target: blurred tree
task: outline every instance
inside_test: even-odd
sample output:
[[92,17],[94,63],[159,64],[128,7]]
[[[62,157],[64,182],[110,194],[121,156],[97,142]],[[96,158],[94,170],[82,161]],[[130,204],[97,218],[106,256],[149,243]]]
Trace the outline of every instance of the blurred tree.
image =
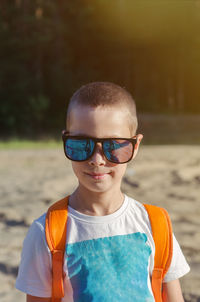
[[64,126],[65,113],[68,101],[73,92],[82,84],[92,81],[102,80],[115,82],[125,87],[132,92],[136,100],[139,111],[159,113],[200,113],[200,91],[199,87],[200,69],[200,40],[199,36],[200,20],[200,8],[199,1],[163,1],[153,0],[149,1],[141,0],[93,0],[56,1],[46,0],[0,0],[0,101],[0,133],[6,135],[11,134],[31,136],[38,135],[41,131],[52,132]]
[[31,99],[43,94],[43,76],[42,63],[43,49],[45,45],[51,38],[47,29],[49,25],[46,20],[40,20],[36,5],[29,1],[19,1],[1,2],[0,37],[1,42],[0,55],[0,63],[1,67],[0,80],[1,83],[0,92],[1,105],[0,110],[0,116],[1,130],[18,134],[23,133],[30,134],[38,120],[35,121],[35,112],[31,105]]

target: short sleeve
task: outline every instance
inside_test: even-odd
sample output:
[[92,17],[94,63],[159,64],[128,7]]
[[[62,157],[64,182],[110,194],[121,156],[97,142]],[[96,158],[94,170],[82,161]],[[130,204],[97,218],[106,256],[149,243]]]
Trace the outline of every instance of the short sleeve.
[[190,271],[190,268],[183,254],[178,242],[177,241],[173,233],[173,254],[171,264],[168,271],[166,275],[165,274],[164,282],[167,282],[172,281],[178,279],[186,274]]
[[23,248],[21,257],[21,261],[16,282],[16,288],[21,291],[33,296],[42,297],[51,297],[51,284],[52,280],[51,273],[51,254],[46,242],[44,229],[45,215],[35,221],[34,221],[29,230],[23,244]]

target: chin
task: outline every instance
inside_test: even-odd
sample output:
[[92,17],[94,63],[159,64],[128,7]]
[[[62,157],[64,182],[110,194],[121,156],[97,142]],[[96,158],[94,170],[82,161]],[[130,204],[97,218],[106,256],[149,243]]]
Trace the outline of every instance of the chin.
[[97,182],[95,186],[95,184],[93,185],[83,185],[82,183],[82,187],[88,190],[89,191],[99,193],[103,193],[109,191],[111,188],[107,186],[100,184]]

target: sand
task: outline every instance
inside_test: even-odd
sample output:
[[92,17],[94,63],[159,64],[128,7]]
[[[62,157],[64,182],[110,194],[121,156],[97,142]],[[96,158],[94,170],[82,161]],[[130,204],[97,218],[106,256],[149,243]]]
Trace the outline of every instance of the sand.
[[[77,182],[72,172],[70,162],[65,159],[62,149],[42,149],[40,150],[0,150],[1,161],[0,172],[1,176],[0,189],[0,285],[0,298],[1,302],[25,301],[25,296],[14,288],[23,240],[30,224],[46,210],[50,204],[68,194],[75,189]],[[191,267],[191,272],[181,279],[181,285],[186,301],[200,301],[200,208],[199,204],[200,190],[200,146],[172,146],[142,146],[137,157],[128,167],[122,186],[123,191],[137,200],[165,207],[170,214],[173,224],[174,232]]]

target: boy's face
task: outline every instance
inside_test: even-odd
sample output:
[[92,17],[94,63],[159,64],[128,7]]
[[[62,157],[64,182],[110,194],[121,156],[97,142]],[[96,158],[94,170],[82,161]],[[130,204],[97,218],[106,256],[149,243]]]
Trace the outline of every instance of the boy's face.
[[[94,108],[87,106],[82,106],[78,105],[71,110],[70,117],[70,121],[67,130],[70,135],[78,136],[79,135],[89,136],[97,138],[107,138],[111,137],[122,138],[130,138],[134,136],[130,132],[127,115],[126,111],[119,107],[100,107]],[[72,161],[72,168],[79,181],[79,188],[92,192],[106,192],[114,190],[120,190],[121,182],[123,176],[126,170],[127,164],[116,164],[108,161],[103,154],[101,143],[97,143],[95,151],[92,157],[86,161],[80,162]],[[135,149],[134,156],[135,157],[140,142],[142,138],[142,135],[138,137],[138,143]],[[101,174],[97,176],[91,174]]]

